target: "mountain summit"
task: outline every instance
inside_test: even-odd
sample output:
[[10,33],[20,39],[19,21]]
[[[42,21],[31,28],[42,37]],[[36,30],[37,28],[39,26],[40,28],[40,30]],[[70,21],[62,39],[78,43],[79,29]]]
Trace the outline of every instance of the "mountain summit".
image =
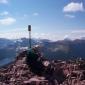
[[[4,67],[0,69],[0,85],[77,85],[75,84],[84,85],[85,83],[85,61],[81,59],[80,60],[72,61],[71,60],[67,62],[65,61],[60,60],[52,61],[47,61],[49,60],[42,58],[44,59],[40,62],[42,62],[44,66],[44,72],[43,70],[42,75],[40,75],[36,73],[32,70],[30,69],[32,69],[30,63],[27,64],[26,60],[27,56],[27,51],[23,51],[25,52],[20,53],[13,62],[8,65],[9,66],[4,66]],[[37,67],[41,64],[36,65],[38,66],[34,65],[36,70],[37,70],[36,67]],[[38,71],[39,73],[39,70]]]

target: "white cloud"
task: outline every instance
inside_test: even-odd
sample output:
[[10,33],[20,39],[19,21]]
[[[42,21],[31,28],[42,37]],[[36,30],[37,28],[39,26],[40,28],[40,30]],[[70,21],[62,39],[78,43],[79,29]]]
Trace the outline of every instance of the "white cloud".
[[[19,39],[19,38],[26,37],[26,38],[29,38],[29,34],[27,30],[27,28],[23,28],[23,29],[22,28],[21,29],[20,28],[16,28],[15,30],[11,30],[7,32],[0,33],[0,38],[8,38],[8,39]],[[36,33],[36,32],[32,32],[32,38],[37,38],[37,39],[49,39],[49,40],[52,40],[55,41],[55,40],[62,40],[64,35],[61,36],[61,34],[59,35],[57,33],[56,34],[55,33]],[[57,34],[57,35],[56,34]]]
[[36,12],[32,14],[34,15],[32,16],[38,16],[40,14]]
[[85,30],[75,30],[71,32],[73,34],[78,33],[76,34],[81,33],[85,33]]
[[70,14],[65,14],[65,17],[71,18],[75,18],[75,16]]
[[1,16],[5,16],[9,14],[9,12],[7,11],[3,11],[5,12],[0,13]]
[[14,23],[15,21],[16,23],[16,19],[15,19],[11,17],[7,17],[9,18],[5,18],[0,20],[0,24],[5,25],[10,25]]
[[74,30],[68,33],[64,36],[64,39],[72,39],[70,40],[80,39],[84,37],[85,37],[85,30]]
[[25,37],[28,38],[29,35],[27,30],[23,30],[28,28],[21,29],[23,28],[15,28],[14,30],[12,29],[9,31],[5,32],[1,32],[0,34],[0,38],[15,39],[17,39]]
[[[32,32],[32,38],[43,39],[48,39],[54,41],[66,39],[72,39],[70,40],[80,39],[84,37],[85,37],[85,30],[75,30],[68,32],[54,33],[40,33]],[[12,39],[16,39],[23,38],[24,37],[29,38],[29,34],[27,30],[27,28],[16,28],[13,30],[14,29],[9,30],[11,31],[0,33],[0,38],[5,38]]]
[[8,0],[0,0],[0,3],[7,4],[8,2]]
[[84,7],[82,2],[80,3],[72,2],[68,4],[64,7],[63,11],[66,12],[75,12],[82,11],[80,12],[84,11]]

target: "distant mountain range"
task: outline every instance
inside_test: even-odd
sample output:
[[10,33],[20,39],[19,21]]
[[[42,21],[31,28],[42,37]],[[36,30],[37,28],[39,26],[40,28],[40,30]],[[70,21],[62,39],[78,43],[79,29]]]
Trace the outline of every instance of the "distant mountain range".
[[[45,57],[49,58],[50,59],[66,59],[64,60],[69,59],[73,59],[78,57],[85,58],[85,38],[81,38],[83,39],[77,39],[72,41],[72,40],[67,39],[59,41],[55,41],[55,42],[48,40],[44,39],[38,40],[40,39],[32,39],[32,45],[41,45],[41,51]],[[12,40],[0,38],[0,58],[1,62],[2,60],[7,58],[10,59],[14,59],[14,58],[16,55],[16,53],[19,53],[19,49],[23,47],[27,47],[29,46],[28,39],[26,38],[16,39]]]
[[48,55],[50,59],[66,59],[64,60],[68,59],[72,59],[81,58],[79,57],[84,58],[85,58],[85,40],[84,39],[78,40],[80,39],[77,39],[73,41],[69,40],[64,40],[53,42],[46,42],[42,45],[44,45],[42,49],[44,50],[41,50],[45,53],[43,54],[48,57]]

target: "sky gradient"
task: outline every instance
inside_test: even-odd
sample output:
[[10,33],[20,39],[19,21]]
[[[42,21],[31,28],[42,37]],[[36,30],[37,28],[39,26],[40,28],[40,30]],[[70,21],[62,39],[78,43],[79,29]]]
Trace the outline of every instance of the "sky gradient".
[[0,37],[3,38],[13,38],[28,37],[28,35],[27,28],[30,23],[32,26],[32,37],[39,38],[43,38],[55,40],[59,40],[67,38],[75,39],[78,38],[85,37],[85,0],[0,0]]

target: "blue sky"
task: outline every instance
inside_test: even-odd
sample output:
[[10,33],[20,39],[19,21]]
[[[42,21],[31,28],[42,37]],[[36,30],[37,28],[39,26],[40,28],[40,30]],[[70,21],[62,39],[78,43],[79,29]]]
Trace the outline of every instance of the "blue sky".
[[30,24],[32,25],[32,36],[36,38],[44,38],[56,40],[67,38],[75,39],[78,38],[85,37],[85,0],[0,0],[0,37],[9,38],[13,38],[28,37],[27,27],[29,23]]

